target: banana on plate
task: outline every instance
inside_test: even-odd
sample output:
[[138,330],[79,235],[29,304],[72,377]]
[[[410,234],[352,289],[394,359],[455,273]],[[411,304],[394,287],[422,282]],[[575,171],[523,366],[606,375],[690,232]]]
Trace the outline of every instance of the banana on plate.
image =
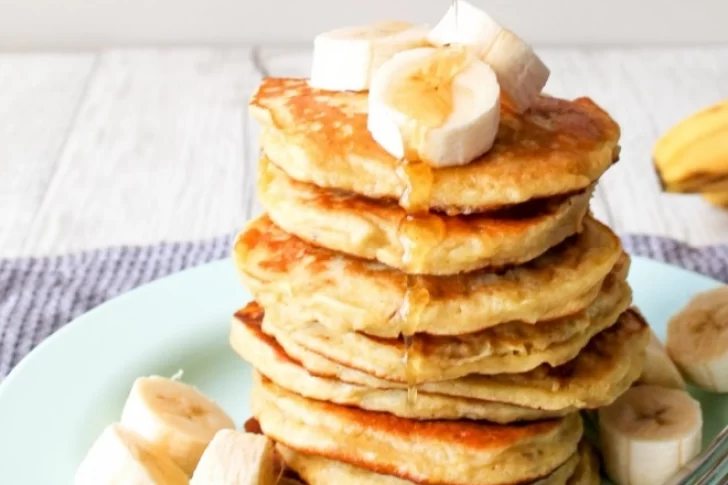
[[[715,193],[728,192],[728,99],[692,115],[672,128],[659,139],[654,148],[653,159],[656,170],[664,190],[668,192],[693,193]],[[720,196],[715,196],[724,201],[726,196]]]
[[217,433],[203,454],[190,482],[191,485],[276,485],[279,480],[279,474],[275,470],[273,443],[266,436],[226,429]]
[[677,389],[686,389],[686,384],[680,372],[675,364],[669,356],[665,347],[652,331],[650,341],[646,349],[643,371],[638,381],[639,384],[646,384]]
[[640,385],[630,389],[609,406],[599,410],[600,445],[606,473],[615,483],[625,485],[662,485],[683,466],[700,452],[702,437],[702,415],[700,404],[685,391],[649,385]]
[[77,471],[75,479],[75,485],[188,485],[188,476],[174,461],[150,445],[138,434],[117,423],[111,425],[106,428],[92,446]]
[[234,422],[218,405],[196,389],[178,380],[155,376],[138,378],[133,385],[122,412],[121,425],[139,434],[159,453],[168,456],[174,461],[191,477],[200,458],[213,437],[220,429],[234,429]]
[[699,387],[712,392],[728,392],[728,287],[725,286],[696,295],[682,311],[673,316],[668,325],[667,350],[669,355],[689,381]]

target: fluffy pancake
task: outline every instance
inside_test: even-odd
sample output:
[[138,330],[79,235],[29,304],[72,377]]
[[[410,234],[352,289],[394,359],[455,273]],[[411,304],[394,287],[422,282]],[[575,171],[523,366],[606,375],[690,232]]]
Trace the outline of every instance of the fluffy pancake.
[[636,311],[629,310],[620,317],[618,323],[594,337],[576,358],[558,367],[543,365],[529,372],[520,374],[472,375],[454,380],[422,385],[423,392],[435,388],[444,394],[473,398],[488,399],[523,406],[549,410],[569,408],[592,409],[610,404],[637,380],[642,371],[645,350],[650,338],[649,326]]
[[[494,213],[452,216],[432,212],[412,218],[397,203],[370,199],[346,192],[319,188],[312,184],[297,182],[271,163],[266,157],[262,157],[259,166],[258,194],[269,216],[282,229],[317,245],[367,259],[376,260],[411,274],[454,274],[489,267],[497,267],[528,262],[582,229],[582,221],[588,210],[592,187],[578,193],[524,204]],[[409,257],[411,240],[421,244],[424,257]]]
[[[499,132],[493,149],[467,166],[431,170],[431,187],[427,199],[429,207],[444,210],[449,213],[469,213],[582,190],[594,183],[618,157],[619,126],[603,110],[586,97],[570,101],[541,96],[526,114],[519,115],[503,109]],[[366,127],[368,110],[366,93],[334,92],[312,89],[306,79],[266,78],[250,101],[250,113],[262,124],[261,147],[270,159],[295,179],[328,188],[345,190],[373,198],[400,199],[407,190],[408,180],[399,169],[401,163],[383,150],[371,137]]]
[[373,471],[423,484],[490,485],[534,481],[550,474],[574,454],[582,435],[581,417],[575,413],[563,418],[520,425],[497,425],[479,421],[416,421],[308,399],[287,391],[256,374],[252,397],[252,411],[265,434],[280,443],[299,452],[321,456]]
[[[360,331],[383,337],[396,337],[402,334],[427,333],[439,335],[459,335],[474,332],[506,322],[519,320],[529,323],[561,317],[583,310],[596,298],[603,281],[623,255],[619,239],[605,226],[591,218],[584,219],[584,231],[525,265],[499,271],[481,271],[451,276],[420,276],[413,283],[411,278],[382,264],[348,256],[310,244],[282,230],[265,215],[248,224],[235,243],[234,258],[246,285],[266,310],[298,322],[316,321],[339,332]],[[428,301],[416,320],[397,318],[408,288],[413,284],[428,293]]]
[[[628,311],[621,316],[618,323],[594,337],[575,359],[555,368],[545,364],[528,372],[516,374],[478,375],[474,374],[450,380],[424,383],[418,386],[420,393],[427,396],[419,409],[406,409],[406,383],[379,378],[331,361],[300,347],[284,346],[285,351],[271,340],[261,338],[257,330],[257,324],[252,316],[239,313],[240,320],[232,322],[231,341],[237,352],[280,386],[312,398],[384,411],[403,416],[408,413],[424,416],[428,413],[442,412],[441,419],[457,417],[459,412],[480,413],[486,419],[497,422],[510,422],[522,415],[522,419],[531,419],[536,414],[525,413],[521,407],[562,414],[580,409],[601,407],[609,404],[634,383],[641,373],[645,348],[649,339],[648,326],[636,312]],[[481,401],[483,408],[477,408],[477,402],[448,401],[441,397],[446,396]]]
[[409,370],[402,365],[406,349],[402,339],[385,339],[369,336],[360,332],[338,333],[316,322],[294,323],[268,316],[265,320],[264,330],[277,339],[290,354],[299,356],[301,347],[341,364],[384,379],[401,382],[412,381],[417,383],[458,378],[471,373],[488,374],[526,372],[544,363],[556,366],[573,359],[593,336],[615,323],[620,315],[631,305],[631,290],[625,280],[628,264],[618,264],[605,281],[597,297],[586,310],[554,320],[533,325],[519,322],[504,323],[475,333],[453,336],[415,335],[409,358]]
[[408,391],[402,388],[369,387],[315,374],[309,371],[284,351],[277,342],[262,331],[260,318],[254,318],[252,311],[242,311],[237,313],[232,325],[230,340],[232,346],[242,358],[249,362],[262,374],[280,386],[308,398],[354,406],[371,411],[387,412],[404,418],[415,419],[471,419],[505,423],[551,418],[566,415],[567,411],[544,411],[501,403],[463,398],[434,393],[420,393],[414,402],[408,401]]
[[[310,485],[350,484],[361,485],[413,485],[414,482],[387,475],[379,474],[368,470],[318,456],[299,453],[283,445],[278,444],[276,448],[288,467],[293,470]],[[579,451],[547,477],[531,483],[531,485],[593,485],[588,479],[594,476],[596,471],[589,468],[594,460],[592,452],[588,449],[588,445],[582,443],[579,447]],[[598,479],[598,470],[596,475]]]

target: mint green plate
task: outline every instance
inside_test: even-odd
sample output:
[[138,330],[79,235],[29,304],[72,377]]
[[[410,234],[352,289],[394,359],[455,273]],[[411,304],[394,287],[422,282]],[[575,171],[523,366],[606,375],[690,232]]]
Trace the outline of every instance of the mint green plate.
[[[144,286],[88,312],[47,340],[22,361],[0,387],[0,485],[47,485],[72,483],[76,467],[102,428],[118,419],[129,388],[136,377],[149,374],[172,375],[179,369],[184,369],[184,379],[215,398],[241,424],[248,416],[249,366],[240,360],[228,346],[228,327],[232,313],[251,298],[243,289],[229,259],[186,271]],[[634,258],[630,278],[636,301],[660,337],[664,339],[666,320],[696,293],[717,286],[718,282],[687,271],[645,259]],[[705,420],[705,441],[711,440],[728,422],[728,396],[717,396],[695,391],[695,396],[702,402]]]

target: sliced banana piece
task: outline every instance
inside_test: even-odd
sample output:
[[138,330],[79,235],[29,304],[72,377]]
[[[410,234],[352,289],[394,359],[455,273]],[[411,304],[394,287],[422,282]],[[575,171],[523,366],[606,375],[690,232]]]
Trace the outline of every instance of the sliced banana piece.
[[216,433],[222,429],[234,428],[234,422],[218,405],[193,387],[179,381],[153,376],[136,379],[122,413],[121,421],[122,425],[144,437],[156,452],[171,457],[188,475],[192,475],[203,452]]
[[531,106],[546,84],[551,72],[529,45],[512,32],[502,27],[485,12],[462,0],[456,0],[439,23],[433,28],[428,37],[434,45],[445,45],[460,44],[474,48],[479,58],[491,66],[496,73],[502,89],[506,94],[509,101],[519,113],[525,111]]
[[278,475],[274,469],[274,445],[266,436],[225,429],[218,432],[208,446],[202,456],[191,481],[191,485],[277,485]]
[[599,411],[601,449],[607,474],[618,485],[661,485],[700,451],[702,431],[702,415],[700,405],[684,391],[656,386],[646,385],[631,388],[611,405]]
[[77,470],[74,485],[188,485],[188,475],[174,463],[170,458],[157,452],[148,445],[142,437],[118,424],[112,424],[105,429],[93,445]]
[[715,392],[728,392],[728,287],[721,287],[717,289],[702,293],[694,297],[688,305],[671,319],[668,326],[667,349],[669,355],[689,381],[704,389]]
[[638,383],[677,389],[686,389],[686,384],[677,367],[667,353],[666,349],[652,331],[650,341],[647,347],[642,376],[639,378]]
[[369,89],[373,73],[386,61],[396,54],[405,50],[429,45],[427,38],[428,31],[427,27],[399,21],[387,21],[370,25],[338,29],[320,34],[315,38],[314,45],[313,63],[310,82],[313,88],[338,91],[364,91]]
[[398,54],[388,61],[375,73],[369,95],[368,128],[375,140],[394,157],[411,161],[422,161],[432,166],[441,167],[467,164],[490,149],[497,134],[500,117],[500,88],[493,70],[474,56],[470,50],[460,47],[414,49]]

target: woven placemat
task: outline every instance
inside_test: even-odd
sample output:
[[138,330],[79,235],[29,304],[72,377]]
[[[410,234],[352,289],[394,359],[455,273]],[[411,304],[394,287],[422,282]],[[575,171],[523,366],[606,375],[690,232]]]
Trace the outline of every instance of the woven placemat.
[[[76,317],[109,299],[145,283],[176,272],[228,256],[232,237],[226,236],[210,240],[192,243],[169,244],[141,247],[122,247],[91,251],[78,254],[56,257],[0,260],[0,379],[7,375],[13,367],[39,343]],[[706,275],[728,283],[728,245],[696,248],[663,238],[648,236],[624,236],[622,240],[628,252],[677,265]]]

